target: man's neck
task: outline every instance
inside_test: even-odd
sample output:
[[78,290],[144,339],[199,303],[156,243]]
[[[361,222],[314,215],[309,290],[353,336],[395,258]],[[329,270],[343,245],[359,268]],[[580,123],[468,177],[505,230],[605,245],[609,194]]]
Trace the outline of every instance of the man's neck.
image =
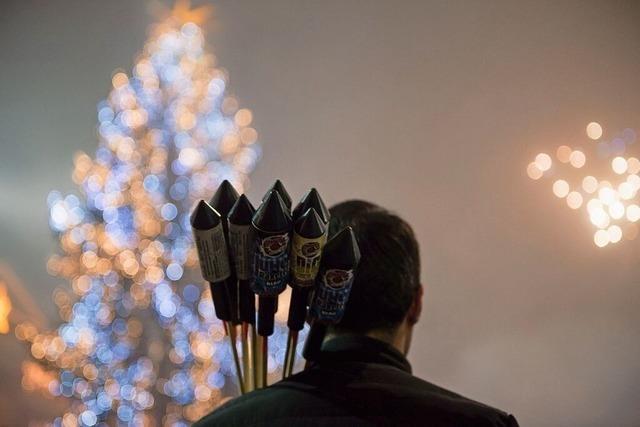
[[401,353],[406,356],[407,351],[408,347],[406,340],[406,335],[398,332],[399,330],[392,331],[377,330],[370,331],[365,335],[372,338],[380,340],[385,342],[396,348]]
[[394,347],[401,353],[406,356],[407,351],[408,349],[407,334],[401,332],[402,326],[394,330],[371,330],[364,334],[358,334],[346,332],[329,330],[325,338],[325,342],[336,337],[354,335],[362,335],[382,341]]

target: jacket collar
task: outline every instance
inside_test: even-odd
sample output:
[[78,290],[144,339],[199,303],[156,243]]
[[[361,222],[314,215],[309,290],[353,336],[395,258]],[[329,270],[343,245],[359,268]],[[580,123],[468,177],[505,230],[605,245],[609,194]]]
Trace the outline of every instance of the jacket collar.
[[321,352],[319,358],[319,362],[345,361],[371,363],[377,363],[390,365],[411,374],[412,369],[410,364],[403,354],[394,347],[387,343],[364,335],[343,335],[331,338],[323,343]]

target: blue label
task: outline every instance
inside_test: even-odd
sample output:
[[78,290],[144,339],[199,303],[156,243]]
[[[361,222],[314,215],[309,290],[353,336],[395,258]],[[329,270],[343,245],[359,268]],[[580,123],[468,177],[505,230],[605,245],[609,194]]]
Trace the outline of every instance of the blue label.
[[285,288],[289,279],[289,236],[286,232],[285,234],[275,235],[264,238],[257,238],[253,260],[253,279],[251,288],[253,292],[261,296],[275,296],[282,292]]
[[318,320],[330,323],[337,323],[342,319],[352,286],[354,278],[353,270],[329,269],[320,272],[317,289],[315,291],[314,299],[310,308],[311,316]]

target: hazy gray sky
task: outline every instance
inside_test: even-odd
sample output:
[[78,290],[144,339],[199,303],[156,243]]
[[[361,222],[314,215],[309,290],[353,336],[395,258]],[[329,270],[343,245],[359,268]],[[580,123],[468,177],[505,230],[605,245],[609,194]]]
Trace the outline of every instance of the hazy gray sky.
[[[638,240],[598,250],[592,243],[592,230],[584,213],[571,211],[551,194],[551,181],[533,182],[526,177],[525,167],[540,150],[550,152],[563,143],[593,151],[583,134],[587,123],[596,119],[610,135],[627,127],[640,131],[640,2],[573,1],[525,2],[469,1],[219,1],[208,44],[230,75],[230,88],[244,106],[252,109],[265,154],[254,175],[250,195],[254,201],[277,176],[282,179],[296,199],[310,186],[316,186],[330,203],[349,198],[369,199],[397,211],[413,224],[422,245],[425,310],[410,356],[416,375],[516,414],[523,426],[636,426],[640,417],[640,257]],[[50,295],[60,280],[46,276],[45,261],[57,246],[47,226],[46,194],[51,190],[76,191],[70,177],[73,153],[80,149],[92,154],[97,145],[95,104],[108,94],[112,70],[120,67],[129,70],[153,20],[145,1],[21,1],[4,1],[0,7],[0,258],[15,271],[53,324],[59,321]],[[0,336],[3,355],[1,395],[21,393],[18,402],[0,401],[0,413],[14,423],[27,412],[44,417],[53,410],[34,397],[17,391],[23,348],[10,337]],[[640,143],[632,148],[640,157]]]

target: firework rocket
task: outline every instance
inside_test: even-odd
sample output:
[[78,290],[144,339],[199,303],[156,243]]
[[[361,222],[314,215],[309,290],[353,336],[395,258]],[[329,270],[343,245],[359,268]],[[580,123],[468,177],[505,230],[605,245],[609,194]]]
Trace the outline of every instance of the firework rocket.
[[291,211],[292,200],[289,194],[285,188],[282,182],[278,179],[277,179],[272,186],[268,189],[263,198],[263,203],[267,199],[272,190],[278,193],[287,209],[287,211]]
[[273,334],[274,326],[274,317],[276,309],[278,295],[285,289],[289,279],[289,251],[292,222],[289,211],[279,192],[274,189],[270,191],[254,215],[252,221],[252,226],[254,234],[253,269],[251,288],[259,297],[258,320],[257,330],[261,344],[257,350],[257,354],[261,359],[259,365],[260,370],[257,387],[266,386],[266,362],[268,337]]
[[307,360],[313,360],[319,352],[326,332],[327,326],[338,323],[343,317],[345,308],[353,283],[355,271],[360,259],[360,252],[352,227],[346,227],[328,241],[323,251],[320,266],[320,270],[316,278],[316,286],[309,310],[312,324],[305,346],[303,354]]
[[241,392],[244,393],[244,386],[239,361],[235,347],[235,340],[231,323],[232,317],[227,290],[227,281],[231,275],[231,269],[228,256],[227,245],[223,229],[223,222],[220,214],[206,202],[201,199],[190,218],[203,278],[209,282],[216,315],[223,323],[227,335],[229,335]]
[[255,371],[254,366],[255,344],[255,297],[250,288],[250,282],[252,274],[253,252],[253,235],[251,223],[255,210],[246,196],[242,194],[238,199],[229,213],[228,218],[230,251],[232,262],[238,281],[238,298],[239,319],[242,323],[241,338],[243,353],[243,369],[246,391],[252,391],[255,386]]
[[[238,194],[228,180],[223,180],[210,201],[209,204],[221,215],[223,231],[227,245],[227,251],[231,255],[228,222],[228,216],[230,211],[238,198]],[[230,263],[231,269],[231,274],[226,283],[230,306],[232,323],[235,325],[239,323],[238,290],[237,281],[233,261]]]
[[307,302],[319,270],[322,250],[326,242],[327,225],[314,208],[310,208],[295,222],[291,255],[291,281],[292,291],[287,325],[289,330],[283,373],[283,378],[291,375],[295,361],[295,351],[299,331],[303,328],[307,313]]

